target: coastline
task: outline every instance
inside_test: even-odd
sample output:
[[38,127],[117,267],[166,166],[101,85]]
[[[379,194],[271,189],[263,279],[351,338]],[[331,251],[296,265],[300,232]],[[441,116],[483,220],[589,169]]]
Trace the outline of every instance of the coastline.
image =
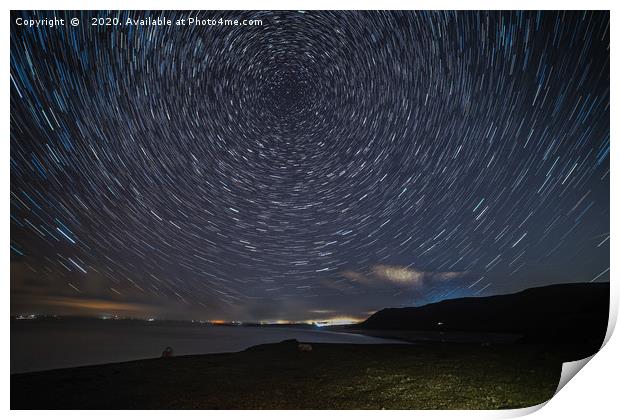
[[356,324],[342,326],[336,326],[324,327],[335,332],[347,333],[392,340],[400,340],[411,344],[425,342],[466,343],[510,344],[516,342],[523,337],[523,334],[500,333],[486,332],[438,331],[420,331],[380,329],[366,329],[357,327]]

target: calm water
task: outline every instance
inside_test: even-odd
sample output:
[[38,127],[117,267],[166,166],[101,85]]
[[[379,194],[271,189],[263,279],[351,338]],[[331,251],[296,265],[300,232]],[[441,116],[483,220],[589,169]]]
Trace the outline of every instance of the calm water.
[[159,357],[166,346],[172,346],[175,355],[183,355],[240,351],[254,345],[275,342],[294,338],[300,341],[313,342],[364,344],[378,344],[400,342],[361,335],[329,331],[318,328],[215,326],[195,323],[167,322],[151,322],[116,320],[79,319],[11,320],[11,373],[35,371]]

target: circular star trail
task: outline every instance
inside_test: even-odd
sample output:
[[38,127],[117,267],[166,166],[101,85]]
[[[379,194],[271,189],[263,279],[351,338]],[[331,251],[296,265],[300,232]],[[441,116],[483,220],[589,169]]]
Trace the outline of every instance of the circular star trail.
[[[450,297],[511,291],[548,283],[609,279],[609,14],[605,12],[308,12],[13,13],[11,35],[11,245],[13,302],[27,306],[66,304],[95,299],[140,306],[142,312],[252,319],[283,317],[303,319],[341,315],[361,316],[371,310]],[[27,27],[15,25],[15,19],[69,18],[79,16],[81,26]],[[174,23],[190,17],[252,21],[252,25],[182,25]],[[92,26],[92,17],[118,19],[118,25]],[[171,25],[148,24],[159,17],[171,20]]]

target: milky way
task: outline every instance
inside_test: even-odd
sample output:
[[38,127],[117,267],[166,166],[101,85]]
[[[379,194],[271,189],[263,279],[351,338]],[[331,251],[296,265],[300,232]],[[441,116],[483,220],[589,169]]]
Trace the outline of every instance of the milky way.
[[[62,306],[93,301],[142,306],[137,312],[192,317],[312,319],[340,315],[360,316],[385,306],[409,305],[451,297],[492,294],[557,282],[609,281],[609,14],[605,12],[308,12],[87,12],[13,12],[11,32],[11,237],[12,301],[16,310],[42,308],[62,312]],[[16,18],[80,17],[81,25],[31,28],[15,25]],[[254,25],[174,25],[176,20],[190,17],[256,20]],[[170,18],[172,25],[135,25],[125,21],[150,18]],[[119,25],[91,26],[91,17],[118,18]]]

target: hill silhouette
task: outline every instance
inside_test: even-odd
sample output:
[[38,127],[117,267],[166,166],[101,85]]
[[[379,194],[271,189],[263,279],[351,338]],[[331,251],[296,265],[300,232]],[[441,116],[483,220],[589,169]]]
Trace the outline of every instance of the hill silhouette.
[[522,342],[569,347],[581,354],[593,354],[601,347],[606,332],[609,313],[609,283],[573,283],[547,286],[527,289],[517,293],[484,297],[471,297],[447,300],[418,307],[392,308],[380,310],[354,327],[369,330],[440,331],[503,333],[520,334]]

